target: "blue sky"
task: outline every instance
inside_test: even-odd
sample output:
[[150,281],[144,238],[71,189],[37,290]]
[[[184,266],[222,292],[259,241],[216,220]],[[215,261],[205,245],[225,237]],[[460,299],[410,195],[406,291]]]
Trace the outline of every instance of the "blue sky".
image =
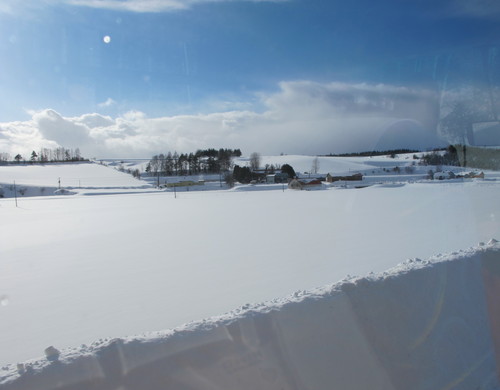
[[[378,100],[388,91],[394,108],[401,106],[393,88],[405,88],[404,95],[420,107],[423,95],[442,94],[444,83],[475,84],[481,77],[481,52],[494,59],[490,61],[495,67],[500,28],[500,7],[482,0],[473,3],[460,0],[436,1],[383,0],[375,2],[366,0],[341,1],[327,0],[254,1],[104,0],[72,0],[28,1],[0,0],[0,103],[1,107],[0,146],[12,152],[27,142],[27,126],[35,136],[27,146],[62,144],[54,134],[74,131],[68,121],[91,138],[83,149],[100,154],[137,154],[195,147],[199,134],[189,141],[185,140],[183,128],[203,119],[211,123],[198,147],[220,147],[229,145],[207,145],[203,142],[229,142],[227,133],[214,133],[212,119],[218,114],[221,128],[238,118],[238,128],[229,134],[234,140],[248,143],[232,147],[258,148],[258,141],[250,142],[240,133],[252,131],[247,118],[258,116],[259,127],[265,134],[265,119],[283,116],[293,100],[300,109],[314,101],[317,113],[311,118],[322,120],[318,142],[306,141],[298,135],[313,131],[311,123],[293,124],[295,144],[288,153],[327,153],[328,125],[337,138],[332,137],[330,152],[343,152],[334,147],[340,137],[349,137],[355,130],[351,127],[343,134],[336,130],[342,118],[348,123],[363,117],[364,111],[345,118],[345,99]],[[415,115],[383,108],[376,115],[380,132],[396,119],[414,119],[427,130],[436,132],[435,113],[426,112]],[[51,113],[61,117],[60,130],[45,132],[36,118],[55,118]],[[102,124],[110,118],[111,128],[91,127],[86,121],[89,114],[102,116]],[[165,126],[163,137],[160,129],[150,134],[143,128],[163,119],[165,124],[172,122],[185,124]],[[142,148],[132,148],[137,139],[130,138],[126,149],[115,146],[128,135],[134,137],[141,135]],[[268,129],[286,137],[286,132],[275,130],[280,124],[268,122]],[[263,152],[279,152],[281,145],[265,146]],[[355,149],[371,146],[352,142],[348,148]],[[329,110],[320,108],[324,102],[336,105]],[[351,91],[348,97],[338,97],[347,90]],[[365,129],[353,138],[363,138]],[[117,138],[107,145],[107,136]],[[372,90],[379,85],[375,98]],[[24,126],[13,128],[16,121]],[[14,138],[22,132],[25,138]]]

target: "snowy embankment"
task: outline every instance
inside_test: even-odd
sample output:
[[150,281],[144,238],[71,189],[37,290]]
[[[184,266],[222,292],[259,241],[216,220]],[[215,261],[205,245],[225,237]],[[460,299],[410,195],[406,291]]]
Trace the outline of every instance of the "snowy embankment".
[[151,389],[303,389],[498,389],[498,365],[500,354],[500,314],[496,300],[500,293],[500,245],[493,241],[463,252],[437,256],[427,261],[410,260],[384,273],[363,278],[344,280],[336,284],[308,292],[298,292],[287,298],[258,305],[244,307],[229,314],[140,338],[116,339],[53,355],[50,360],[40,360],[18,368],[19,374],[12,369],[1,377],[0,388],[5,390],[24,389]]
[[5,165],[0,167],[0,197],[10,198],[15,196],[20,197],[45,196],[72,194],[80,192],[92,193],[93,190],[107,190],[111,193],[116,190],[123,191],[144,190],[152,188],[148,183],[135,179],[130,175],[92,162],[82,162],[80,163],[65,163]]

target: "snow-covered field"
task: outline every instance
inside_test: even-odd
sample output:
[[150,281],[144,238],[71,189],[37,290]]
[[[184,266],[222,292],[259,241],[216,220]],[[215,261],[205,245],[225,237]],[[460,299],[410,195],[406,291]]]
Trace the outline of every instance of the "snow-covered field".
[[[497,173],[486,172],[485,180],[423,181],[427,167],[417,170],[414,177],[406,178],[382,170],[396,165],[410,165],[412,160],[379,157],[371,159],[320,159],[320,172],[338,174],[361,171],[367,175],[364,181],[373,185],[363,189],[328,187],[323,191],[282,191],[281,185],[260,187],[276,191],[259,191],[259,186],[241,186],[232,190],[194,191],[177,193],[177,197],[170,191],[159,191],[144,182],[110,168],[96,164],[53,166],[0,167],[0,184],[5,190],[11,181],[25,185],[56,187],[59,178],[77,194],[72,196],[20,197],[17,209],[13,198],[0,199],[1,230],[0,237],[0,366],[41,357],[49,344],[61,349],[113,338],[176,327],[187,322],[218,315],[244,305],[267,301],[303,290],[331,284],[347,276],[381,272],[409,258],[426,258],[439,253],[454,252],[500,236],[500,184]],[[284,159],[302,173],[310,169],[313,157],[281,156],[264,159],[263,163]],[[13,367],[5,367],[6,376]]]
[[70,194],[81,192],[91,193],[97,191],[117,192],[143,190],[151,188],[148,183],[135,179],[131,175],[113,170],[99,164],[91,163],[57,164],[53,163],[42,165],[32,165],[28,164],[0,166],[0,193],[5,197],[14,197],[15,193],[19,197],[42,196],[53,196],[57,190],[63,189]]
[[475,389],[500,390],[497,361],[500,357],[500,314],[498,310],[500,245],[493,239],[487,244],[449,255],[442,255],[426,260],[411,259],[384,273],[363,278],[349,278],[337,283],[309,291],[299,291],[288,297],[254,305],[247,305],[224,315],[143,336],[98,341],[61,352],[52,346],[46,349],[46,358],[17,365],[16,369],[5,367],[0,387],[5,390],[52,389],[73,390],[124,389],[158,390],[167,388],[186,389],[252,390],[257,388],[270,390],[339,388],[344,390],[373,389]]

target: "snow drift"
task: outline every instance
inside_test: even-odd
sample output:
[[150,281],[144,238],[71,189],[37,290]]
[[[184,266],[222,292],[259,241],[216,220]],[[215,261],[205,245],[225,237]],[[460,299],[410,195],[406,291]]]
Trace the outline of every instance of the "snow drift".
[[310,292],[298,292],[289,297],[259,305],[243,307],[223,316],[189,324],[183,327],[138,338],[108,340],[59,353],[52,348],[47,360],[30,362],[18,367],[5,367],[0,382],[0,389],[166,389],[333,389],[498,389],[498,364],[500,356],[500,311],[496,300],[500,293],[500,245],[495,240],[466,251],[434,257],[427,261],[409,260],[384,273],[356,279],[352,278]]

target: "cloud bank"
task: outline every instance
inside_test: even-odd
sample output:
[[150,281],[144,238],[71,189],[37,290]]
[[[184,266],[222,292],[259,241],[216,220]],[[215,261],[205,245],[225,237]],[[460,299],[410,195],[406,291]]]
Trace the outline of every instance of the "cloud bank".
[[434,135],[437,121],[437,100],[434,93],[424,90],[414,90],[386,85],[331,83],[325,84],[309,81],[290,81],[280,83],[278,92],[259,95],[260,103],[266,108],[261,112],[246,110],[149,118],[144,112],[130,111],[115,118],[97,113],[91,113],[76,117],[67,117],[51,109],[32,112],[32,117],[29,121],[0,123],[0,152],[28,154],[42,147],[58,145],[67,148],[79,147],[83,155],[90,157],[149,157],[154,154],[169,151],[188,152],[203,148],[241,148],[246,155],[256,151],[265,154],[293,153],[300,154],[321,154],[363,151],[376,149],[381,150],[398,147],[424,149],[437,146],[439,142]]
[[[45,0],[42,2],[38,0],[26,0],[22,2],[18,0],[0,0],[0,13],[15,14],[17,11],[29,8],[39,9],[47,6],[66,5],[99,9],[139,13],[152,13],[171,12],[190,9],[196,5],[228,2],[281,3],[288,2],[292,0]],[[474,1],[466,0],[444,0],[436,2],[428,2],[428,7],[434,17],[448,18],[450,17],[460,17],[484,19],[496,19],[500,18],[500,6],[497,2],[489,0],[478,0]],[[388,0],[389,5],[392,1],[394,7],[401,7],[401,2]]]
[[0,0],[0,13],[13,13],[16,9],[24,7],[34,7],[36,8],[51,5],[65,4],[69,5],[101,9],[120,11],[143,13],[169,12],[189,9],[196,5],[210,3],[233,2],[270,2],[277,3],[290,1],[288,0],[46,0],[42,3],[38,0],[27,0],[20,4],[18,0]]
[[195,5],[208,3],[227,2],[283,2],[288,0],[61,0],[66,3],[72,5],[115,10],[137,12],[166,12],[178,10],[188,9]]

